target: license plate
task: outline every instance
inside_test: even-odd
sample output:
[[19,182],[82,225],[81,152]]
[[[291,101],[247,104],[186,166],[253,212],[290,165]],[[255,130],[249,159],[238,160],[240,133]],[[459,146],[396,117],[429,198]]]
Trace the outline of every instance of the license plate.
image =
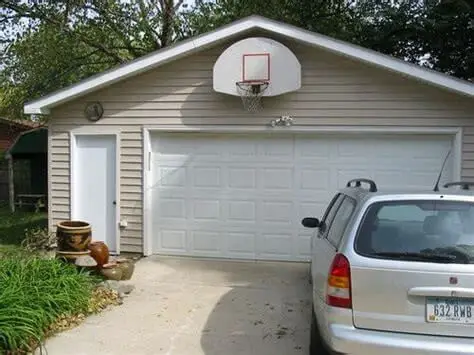
[[447,323],[474,324],[474,299],[439,298],[427,298],[426,303],[426,313],[428,322]]

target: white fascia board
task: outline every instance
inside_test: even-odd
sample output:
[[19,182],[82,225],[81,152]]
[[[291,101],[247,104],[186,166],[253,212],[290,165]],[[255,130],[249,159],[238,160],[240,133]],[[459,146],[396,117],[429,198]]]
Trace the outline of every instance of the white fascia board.
[[340,55],[355,59],[364,62],[413,78],[459,93],[469,96],[474,96],[474,84],[467,81],[451,77],[451,76],[422,67],[415,64],[403,61],[378,52],[332,38],[287,25],[283,25],[273,21],[266,20],[262,27],[269,32],[277,33],[283,36],[292,38],[299,41],[312,46],[322,48]]
[[201,50],[213,45],[228,38],[250,30],[256,27],[254,19],[248,19],[209,33],[180,43],[176,45],[138,59],[119,67],[97,75],[64,89],[27,104],[23,107],[26,114],[49,114],[50,108],[88,93],[138,74]]
[[211,32],[179,43],[173,46],[161,50],[85,80],[69,87],[51,94],[25,105],[23,110],[27,114],[48,114],[51,108],[60,104],[119,81],[138,74],[214,45],[229,38],[236,36],[254,29],[259,29],[286,37],[316,47],[320,48],[401,74],[454,92],[472,97],[474,96],[474,84],[467,81],[462,80],[391,57],[375,51],[285,24],[257,16],[252,16]]

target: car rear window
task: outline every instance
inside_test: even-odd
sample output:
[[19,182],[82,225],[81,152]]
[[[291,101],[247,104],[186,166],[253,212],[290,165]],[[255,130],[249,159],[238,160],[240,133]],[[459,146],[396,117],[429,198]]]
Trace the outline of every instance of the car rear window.
[[368,256],[390,259],[401,259],[411,261],[463,263],[474,263],[474,204],[467,202],[437,201],[392,201],[388,202],[378,202],[371,205],[366,212],[355,240],[355,248],[358,253]]

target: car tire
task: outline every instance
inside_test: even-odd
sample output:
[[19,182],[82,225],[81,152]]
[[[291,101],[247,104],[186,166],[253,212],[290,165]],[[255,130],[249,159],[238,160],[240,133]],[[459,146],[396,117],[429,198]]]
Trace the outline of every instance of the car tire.
[[309,355],[331,355],[331,354],[327,349],[321,337],[318,326],[313,307],[311,313],[312,314],[311,318],[310,339],[310,348]]

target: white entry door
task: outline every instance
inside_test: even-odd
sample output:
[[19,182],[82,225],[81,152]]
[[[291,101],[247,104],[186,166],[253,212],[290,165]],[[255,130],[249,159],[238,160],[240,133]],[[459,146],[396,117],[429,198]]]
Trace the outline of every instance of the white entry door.
[[[374,178],[381,191],[404,189],[426,191],[432,189],[443,161],[453,142],[453,137],[445,135],[301,135],[239,135],[182,133],[184,134],[154,134],[151,138],[152,157],[151,176],[147,190],[151,201],[151,218],[152,252],[162,254],[251,259],[290,260],[309,260],[311,230],[301,227],[301,219],[308,216],[321,217],[329,202],[338,189],[344,187],[348,180],[359,177]],[[454,167],[452,158],[447,162],[441,182],[452,180]]]
[[117,234],[116,205],[116,135],[76,135],[73,160],[73,202],[72,219],[82,220],[92,224],[92,240],[105,242],[111,252],[117,252],[117,244],[116,240]]

